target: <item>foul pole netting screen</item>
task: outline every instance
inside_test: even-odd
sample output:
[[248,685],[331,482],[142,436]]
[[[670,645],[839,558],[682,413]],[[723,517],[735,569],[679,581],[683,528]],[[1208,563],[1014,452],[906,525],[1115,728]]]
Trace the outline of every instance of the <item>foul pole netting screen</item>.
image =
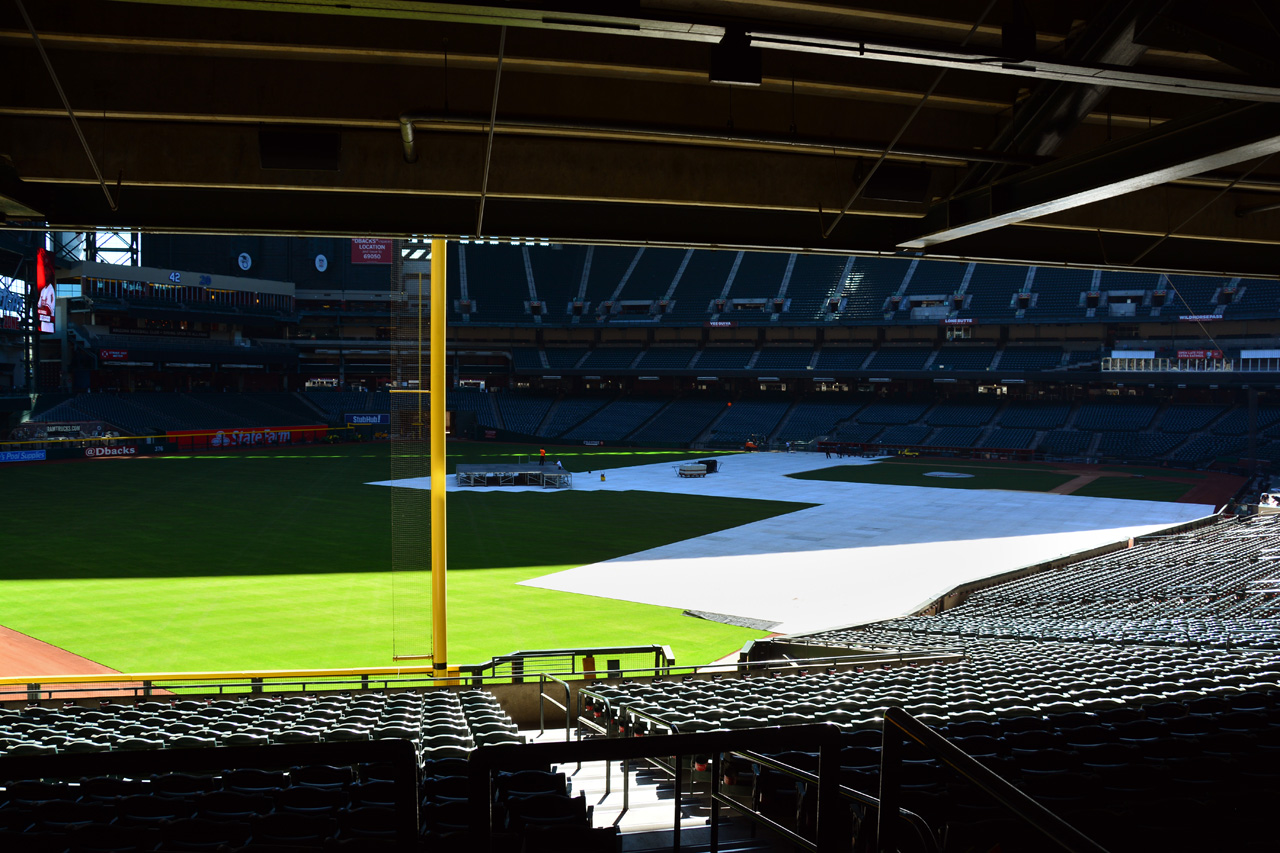
[[395,480],[422,478],[422,488],[391,488],[391,572],[392,658],[430,657],[432,647],[431,530],[430,493],[424,488],[430,473],[429,319],[430,298],[428,261],[403,261],[405,240],[395,240],[392,253],[391,370],[390,476]]

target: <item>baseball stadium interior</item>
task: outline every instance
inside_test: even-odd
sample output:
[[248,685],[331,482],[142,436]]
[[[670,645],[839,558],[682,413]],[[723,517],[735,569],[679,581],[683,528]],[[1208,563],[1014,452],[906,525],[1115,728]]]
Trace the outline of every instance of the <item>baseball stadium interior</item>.
[[[19,0],[0,9],[7,78],[0,101],[0,482],[15,507],[3,554],[93,471],[181,484],[175,463],[297,451],[306,460],[374,458],[386,469],[342,487],[385,496],[374,567],[396,595],[421,582],[414,653],[403,653],[404,608],[384,620],[398,647],[358,665],[334,657],[230,668],[100,652],[30,619],[40,561],[0,571],[0,849],[19,853],[289,850],[899,852],[1275,850],[1268,814],[1280,792],[1280,575],[1280,264],[1280,10],[1253,0],[973,0],[514,2]],[[474,495],[491,492],[550,517],[536,572],[485,586],[489,660],[444,658],[446,624],[473,618],[463,586],[445,620],[444,559],[465,537],[518,544],[529,528],[484,521]],[[760,504],[758,514],[580,559],[563,543],[582,534],[562,496],[632,501],[658,495]],[[530,648],[502,633],[520,584],[565,593],[556,615],[592,642]],[[727,633],[690,655],[669,635],[625,641],[605,598],[659,608]],[[60,560],[129,561],[105,533],[82,532],[88,550]],[[618,529],[656,527],[639,503],[607,504]],[[180,537],[153,543],[176,568],[200,555]],[[290,514],[248,480],[240,491],[272,519]],[[119,607],[101,616],[100,633],[126,638],[134,627]],[[216,634],[252,650],[273,636]],[[258,531],[224,531],[250,551]],[[56,553],[73,534],[41,532]],[[261,570],[227,565],[225,581]]]

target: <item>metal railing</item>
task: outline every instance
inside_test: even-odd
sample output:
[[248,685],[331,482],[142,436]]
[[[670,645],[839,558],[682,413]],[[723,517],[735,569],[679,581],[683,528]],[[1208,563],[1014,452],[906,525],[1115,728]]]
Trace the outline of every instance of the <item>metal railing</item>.
[[896,850],[895,840],[898,827],[895,821],[885,816],[895,814],[900,797],[899,777],[903,754],[904,737],[916,742],[957,773],[1028,825],[1041,832],[1048,841],[1071,853],[1107,853],[1104,848],[919,721],[899,706],[886,709],[884,716],[879,800],[881,805],[877,829],[879,852],[891,853]]
[[[277,691],[403,689],[443,686],[520,683],[540,677],[543,672],[565,678],[585,679],[625,674],[665,675],[670,672],[675,661],[669,646],[656,645],[523,651],[495,657],[484,663],[457,667],[444,676],[436,676],[431,665],[414,665],[326,669],[114,673],[0,677],[0,701],[35,701],[103,695],[103,685],[115,685],[109,691],[118,696],[148,697],[158,693],[262,693],[269,689]],[[578,660],[608,655],[653,655],[653,664],[642,668],[607,670],[583,669]],[[539,662],[556,662],[545,670],[535,668]]]
[[[545,701],[564,711],[565,717],[565,742],[571,741],[571,721],[569,705],[571,701],[571,690],[568,682],[548,673],[541,673],[540,677],[539,694],[539,732],[541,736],[546,733],[545,710]],[[564,704],[546,694],[546,684],[549,679],[564,688]]]
[[[805,849],[814,850],[812,841],[720,791],[720,753],[712,753],[710,763],[711,790],[708,795],[712,805],[712,839],[717,833],[718,808],[722,805],[730,808],[740,815]],[[821,776],[746,749],[734,749],[727,752],[807,783],[821,786]],[[899,816],[915,830],[926,853],[938,853],[937,837],[923,817],[905,808],[895,807]],[[881,799],[838,782],[836,787],[841,798],[878,810],[882,808]],[[621,714],[637,718],[666,729],[673,734],[680,734],[679,725],[643,711],[622,705],[616,709]],[[673,776],[677,801],[682,791],[682,767],[678,760],[672,764],[653,756],[643,760]],[[606,704],[606,719],[611,721],[616,718],[613,705],[604,697],[589,691],[580,691]],[[625,760],[623,766],[623,813],[629,806],[629,780]],[[590,727],[613,738],[617,734],[612,728],[592,723]],[[611,791],[611,765],[606,765],[606,795]],[[691,777],[689,793],[694,796]]]
[[[676,776],[676,787],[673,850],[680,850],[682,766],[684,756],[720,754],[740,750],[780,751],[816,748],[819,754],[818,791],[814,839],[808,839],[776,824],[790,840],[807,851],[834,850],[842,848],[840,810],[838,797],[840,729],[833,724],[812,724],[799,726],[667,735],[638,738],[607,738],[560,743],[506,744],[478,748],[471,754],[469,799],[473,810],[471,828],[478,836],[478,849],[487,849],[493,818],[492,776],[495,771],[539,768],[552,764],[594,761],[623,761],[671,757]],[[712,852],[718,847],[718,807],[726,801],[716,790],[710,827]],[[774,824],[761,814],[758,818]]]

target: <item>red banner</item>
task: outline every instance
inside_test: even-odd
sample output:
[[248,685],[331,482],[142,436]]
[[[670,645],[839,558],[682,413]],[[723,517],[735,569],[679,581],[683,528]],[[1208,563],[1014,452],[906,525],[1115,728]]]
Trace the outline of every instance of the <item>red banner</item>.
[[375,239],[353,238],[351,260],[352,264],[388,264],[392,263],[393,241],[389,239]]
[[104,361],[127,361],[129,354],[127,350],[119,349],[100,349],[99,354],[100,359]]
[[322,439],[327,433],[327,426],[286,426],[279,427],[214,430],[186,430],[169,432],[166,437],[180,448],[225,448],[297,443]]
[[1221,359],[1225,356],[1221,350],[1177,350],[1177,358],[1182,359]]

